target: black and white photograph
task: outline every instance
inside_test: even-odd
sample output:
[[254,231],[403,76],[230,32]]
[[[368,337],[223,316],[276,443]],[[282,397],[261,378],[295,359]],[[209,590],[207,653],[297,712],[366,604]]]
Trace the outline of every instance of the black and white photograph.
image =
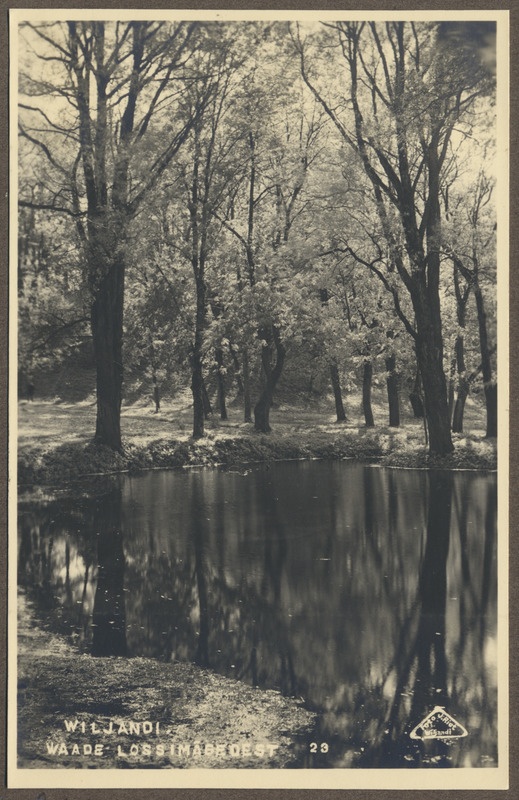
[[508,450],[509,16],[507,11],[272,11],[33,8],[10,10],[10,257],[7,787],[12,788],[85,788],[506,789],[508,785]]

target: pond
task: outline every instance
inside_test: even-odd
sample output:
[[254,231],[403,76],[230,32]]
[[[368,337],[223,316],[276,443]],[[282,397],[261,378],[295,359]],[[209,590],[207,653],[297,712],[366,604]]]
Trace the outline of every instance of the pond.
[[[307,707],[317,712],[318,722],[308,742],[301,743],[300,767],[341,768],[423,766],[485,767],[497,765],[497,699],[496,478],[494,474],[386,469],[344,461],[279,463],[231,470],[152,471],[138,476],[119,476],[105,495],[78,500],[43,499],[19,504],[19,583],[34,600],[41,623],[72,638],[80,650],[97,655],[145,656],[165,660],[191,661],[254,686],[267,687],[304,700]],[[411,735],[429,713],[441,706],[469,735],[462,737],[421,739]]]

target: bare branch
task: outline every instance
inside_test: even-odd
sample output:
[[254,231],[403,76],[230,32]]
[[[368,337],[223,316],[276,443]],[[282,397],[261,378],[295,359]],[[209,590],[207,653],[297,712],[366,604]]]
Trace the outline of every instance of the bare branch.
[[85,217],[85,212],[76,212],[69,208],[57,206],[49,203],[41,203],[19,199],[17,204],[21,207],[30,208],[36,210],[46,210],[64,214],[75,219]]

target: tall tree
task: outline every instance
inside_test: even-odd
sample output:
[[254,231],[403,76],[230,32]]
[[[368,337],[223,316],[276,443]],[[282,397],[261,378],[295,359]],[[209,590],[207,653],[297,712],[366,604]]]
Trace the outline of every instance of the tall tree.
[[423,388],[431,453],[446,454],[453,450],[443,360],[443,341],[440,303],[441,203],[442,174],[455,127],[463,124],[481,94],[488,91],[488,75],[477,52],[451,46],[449,38],[437,25],[399,22],[377,23],[340,22],[330,26],[346,74],[344,87],[324,87],[312,70],[306,43],[299,32],[294,39],[300,55],[302,75],[307,85],[334,123],[344,144],[356,152],[370,186],[389,251],[387,267],[398,275],[400,283],[396,288],[393,279],[387,281],[396,303],[402,290],[410,295],[416,321],[405,325],[414,339]]
[[[133,218],[183,144],[208,98],[202,96],[187,119],[177,117],[186,63],[197,41],[198,24],[154,22],[71,22],[23,26],[28,46],[37,48],[40,75],[23,76],[22,94],[31,95],[36,103],[23,101],[19,134],[38,151],[54,179],[46,182],[43,201],[36,204],[73,218],[83,249],[86,278],[91,297],[91,325],[96,366],[97,411],[95,440],[116,450],[121,450],[120,416],[123,375],[122,351],[124,290],[127,257],[126,238]],[[34,201],[22,195],[21,204],[32,206]],[[57,137],[66,147],[54,147]]]
[[[229,184],[237,168],[235,151],[244,133],[234,125],[234,94],[242,76],[240,70],[248,56],[244,43],[237,41],[236,32],[224,25],[217,24],[207,28],[203,43],[193,60],[193,75],[185,103],[186,125],[190,119],[196,118],[189,135],[189,148],[169,176],[173,183],[175,197],[170,196],[170,213],[179,217],[176,224],[182,226],[182,245],[179,253],[191,266],[195,291],[195,307],[191,356],[191,383],[194,411],[193,438],[201,438],[204,434],[204,406],[208,403],[204,377],[205,338],[208,326],[207,313],[209,304],[220,314],[218,297],[210,285],[210,270],[217,271],[215,264],[218,260],[215,248],[221,225],[217,219],[222,206],[228,202]],[[220,342],[216,344],[218,369],[223,368],[223,355]],[[247,29],[242,34],[247,41]],[[203,112],[197,111],[203,104]]]

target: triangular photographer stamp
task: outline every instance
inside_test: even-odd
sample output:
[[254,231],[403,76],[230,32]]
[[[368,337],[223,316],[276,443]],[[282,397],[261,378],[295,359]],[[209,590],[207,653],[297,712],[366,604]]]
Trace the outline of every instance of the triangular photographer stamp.
[[445,710],[443,706],[437,706],[410,732],[410,738],[415,739],[435,739],[460,738],[468,736],[467,730],[449,714]]

